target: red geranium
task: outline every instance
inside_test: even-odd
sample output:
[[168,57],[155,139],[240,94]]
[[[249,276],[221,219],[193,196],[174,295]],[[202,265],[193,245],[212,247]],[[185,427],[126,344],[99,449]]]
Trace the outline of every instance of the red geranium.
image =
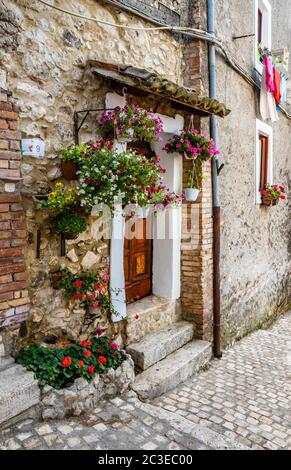
[[107,363],[107,359],[103,356],[99,356],[98,359],[98,361],[102,364],[106,364]]
[[91,294],[87,294],[86,299],[89,300],[93,300],[95,298],[95,294],[93,293]]
[[90,357],[92,353],[91,352],[91,351],[87,349],[84,351],[84,355],[87,357]]
[[78,366],[83,367],[85,365],[84,361],[79,361],[77,364]]
[[82,340],[80,343],[80,344],[82,347],[86,347],[87,345],[87,341],[86,340]]
[[73,293],[71,297],[74,299],[79,299],[81,296],[82,295],[78,293],[74,293],[74,295]]
[[98,284],[96,284],[94,285],[94,289],[98,291],[102,291],[104,289],[104,285],[100,283]]
[[74,282],[73,281],[73,286],[77,287],[81,287],[83,283],[83,281],[82,280],[78,280]]
[[62,361],[61,362],[62,366],[65,367],[69,367],[71,365],[72,361],[73,360],[69,357],[64,357]]
[[93,366],[89,366],[87,370],[90,374],[93,374],[95,370],[95,367]]
[[71,343],[67,341],[64,341],[60,344],[64,347],[69,345]]

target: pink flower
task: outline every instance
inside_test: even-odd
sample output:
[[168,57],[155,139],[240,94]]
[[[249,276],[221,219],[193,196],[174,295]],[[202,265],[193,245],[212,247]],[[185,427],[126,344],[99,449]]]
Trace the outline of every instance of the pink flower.
[[97,309],[100,305],[100,302],[96,301],[92,303],[92,305],[93,309]]
[[119,348],[118,344],[114,342],[110,342],[109,345],[110,348],[114,350],[117,350]]
[[100,327],[99,326],[96,330],[97,335],[102,335],[104,333],[105,329]]
[[102,280],[105,282],[109,281],[110,277],[108,274],[104,274],[106,275],[103,275]]

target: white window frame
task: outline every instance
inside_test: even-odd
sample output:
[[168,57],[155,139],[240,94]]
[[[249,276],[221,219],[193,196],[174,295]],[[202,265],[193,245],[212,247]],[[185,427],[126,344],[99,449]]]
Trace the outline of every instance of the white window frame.
[[269,141],[268,150],[268,176],[267,180],[268,184],[273,185],[273,131],[272,127],[268,125],[264,122],[256,119],[256,169],[255,173],[256,181],[256,204],[261,204],[260,184],[261,166],[261,162],[260,141],[259,137],[261,133],[262,134],[268,137]]
[[258,32],[257,28],[258,24],[258,12],[259,8],[262,11],[263,17],[262,27],[263,43],[264,46],[271,50],[272,44],[272,8],[269,0],[255,0],[255,59],[255,68],[261,75],[263,68],[261,63],[258,59],[257,51],[258,39]]

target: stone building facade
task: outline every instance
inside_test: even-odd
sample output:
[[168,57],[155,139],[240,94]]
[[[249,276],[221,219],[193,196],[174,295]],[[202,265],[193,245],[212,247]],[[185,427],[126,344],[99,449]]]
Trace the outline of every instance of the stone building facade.
[[[49,340],[53,337],[77,339],[82,329],[83,310],[66,300],[63,293],[52,288],[50,273],[65,265],[74,273],[87,269],[99,269],[109,264],[109,243],[100,240],[97,244],[93,236],[99,228],[98,216],[91,214],[89,228],[75,240],[67,241],[66,256],[61,258],[59,239],[51,232],[46,215],[36,209],[33,195],[47,192],[49,185],[61,177],[58,148],[74,143],[73,114],[75,110],[104,107],[106,93],[111,91],[105,81],[93,75],[86,64],[91,60],[130,65],[155,72],[181,85],[193,88],[201,94],[208,94],[207,46],[204,42],[166,31],[144,31],[118,28],[71,16],[47,7],[35,0],[29,2],[0,0],[2,11],[0,43],[1,96],[0,119],[1,203],[1,231],[23,231],[19,233],[10,232],[11,240],[1,235],[0,283],[5,286],[0,295],[0,326],[10,350],[19,331],[23,342]],[[222,223],[222,280],[221,284],[224,345],[228,344],[276,316],[282,303],[287,302],[290,279],[288,244],[290,229],[290,214],[286,205],[266,210],[255,203],[255,123],[258,116],[258,93],[224,62],[223,57],[217,56],[218,98],[233,112],[227,118],[219,120],[219,144],[225,163],[221,176]],[[187,243],[189,207],[183,204],[180,280],[181,295],[175,298],[177,316],[181,310],[184,318],[194,323],[196,338],[211,340],[212,334],[213,293],[213,241],[211,171],[208,165],[201,198],[193,205],[191,216],[200,222],[190,235],[195,242],[190,249]],[[138,28],[153,26],[151,20],[206,29],[206,2],[202,0],[157,2],[152,0],[145,2],[130,1],[100,2],[86,0],[73,6],[79,15],[101,18],[105,21]],[[217,35],[225,40],[233,53],[242,57],[242,63],[250,71],[253,67],[253,38],[233,42],[231,33],[253,32],[253,2],[249,1],[242,14],[240,2],[234,2],[226,15],[225,2],[217,1]],[[280,112],[280,121],[274,125],[274,177],[279,182],[290,185],[288,159],[290,121]],[[19,138],[42,138],[45,143],[45,158],[23,157],[20,161]],[[288,38],[284,36],[281,24],[286,21],[280,0],[274,0],[273,10],[282,16],[282,21],[274,20],[273,36],[277,47],[288,45]],[[126,321],[113,324],[106,318],[100,318],[100,324],[111,329],[120,343],[126,343],[132,317],[127,328]],[[80,133],[81,140],[93,139],[97,132],[96,116],[89,116]],[[209,120],[196,115],[194,119],[196,128],[209,131]],[[121,7],[137,8],[141,2],[147,7],[135,14]],[[13,131],[18,118],[20,135],[11,136],[9,130]],[[187,113],[183,117],[187,126],[189,117]],[[18,259],[23,271],[12,271],[18,268]],[[56,5],[64,7],[63,2],[55,1]],[[184,183],[187,168],[184,162]]]

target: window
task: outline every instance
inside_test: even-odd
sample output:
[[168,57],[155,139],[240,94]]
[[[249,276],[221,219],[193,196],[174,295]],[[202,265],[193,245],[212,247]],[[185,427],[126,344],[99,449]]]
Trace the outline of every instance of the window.
[[271,49],[271,6],[269,0],[255,0],[255,59],[256,69],[262,74],[262,66],[258,58],[258,47],[259,43],[263,48]]
[[256,123],[256,203],[259,204],[261,203],[261,199],[260,190],[267,184],[273,184],[273,142],[272,127],[268,126],[264,122],[257,120]]

